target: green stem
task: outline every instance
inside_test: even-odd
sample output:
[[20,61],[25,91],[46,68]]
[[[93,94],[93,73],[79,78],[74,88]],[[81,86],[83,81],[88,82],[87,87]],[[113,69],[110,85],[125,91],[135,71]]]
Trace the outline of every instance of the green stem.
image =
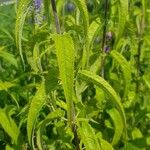
[[[75,122],[75,111],[74,107],[73,100],[69,100],[71,101],[67,101],[68,110],[66,111],[68,111],[67,114],[68,119],[68,123],[71,128],[73,133],[74,133],[74,138],[73,142],[76,147],[77,150],[80,150],[79,143],[80,143],[79,140],[77,133],[77,126]],[[56,3],[55,0],[51,0],[52,7],[55,23],[56,31],[59,35],[60,33],[61,35],[60,26],[59,20],[56,7]]]

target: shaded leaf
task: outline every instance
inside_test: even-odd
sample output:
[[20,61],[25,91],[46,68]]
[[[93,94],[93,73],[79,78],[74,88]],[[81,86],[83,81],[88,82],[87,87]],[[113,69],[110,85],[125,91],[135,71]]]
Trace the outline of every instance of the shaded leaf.
[[74,54],[75,56],[74,48],[74,44],[72,39],[70,35],[69,34],[66,34],[62,35],[55,35],[54,38],[56,51],[58,64],[59,68],[60,77],[62,82],[62,85],[64,90],[64,94],[66,99],[68,110],[68,118],[70,123],[72,122],[71,119],[72,121],[73,99],[73,94],[74,76]]
[[119,141],[121,137],[123,130],[123,125],[120,114],[119,113],[115,108],[111,108],[113,109],[107,110],[107,112],[110,116],[113,121],[115,129],[115,131],[114,136],[112,141],[112,145],[116,145]]
[[82,79],[92,83],[103,89],[110,97],[109,101],[117,108],[121,116],[121,120],[122,120],[124,126],[125,136],[127,136],[126,133],[126,119],[123,107],[121,103],[120,97],[118,96],[114,90],[107,81],[106,81],[101,77],[89,71],[83,70],[78,73],[80,78],[82,78]]
[[114,50],[112,51],[111,51],[110,55],[115,59],[120,66],[122,70],[124,79],[124,93],[123,97],[124,99],[127,95],[129,90],[131,79],[131,72],[130,65],[124,57],[118,52]]

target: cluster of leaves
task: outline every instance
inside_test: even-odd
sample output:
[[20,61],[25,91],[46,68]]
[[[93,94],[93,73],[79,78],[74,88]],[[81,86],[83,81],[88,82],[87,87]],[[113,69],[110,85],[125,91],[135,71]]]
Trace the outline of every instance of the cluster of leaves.
[[53,150],[80,150],[84,149],[89,150],[146,150],[150,149],[150,94],[150,53],[150,3],[146,0],[45,0],[23,0],[9,1],[0,2],[0,77],[0,149],[13,150],[28,150],[32,149],[44,150],[48,149]]

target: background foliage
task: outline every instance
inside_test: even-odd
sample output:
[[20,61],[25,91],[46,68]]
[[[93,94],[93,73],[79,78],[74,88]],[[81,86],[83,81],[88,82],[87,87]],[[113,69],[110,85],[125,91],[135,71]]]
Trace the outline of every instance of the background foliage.
[[0,150],[28,150],[32,149],[45,150],[79,150],[83,149],[90,150],[149,150],[150,146],[150,63],[150,4],[148,0],[44,0],[1,0],[0,3],[0,100]]

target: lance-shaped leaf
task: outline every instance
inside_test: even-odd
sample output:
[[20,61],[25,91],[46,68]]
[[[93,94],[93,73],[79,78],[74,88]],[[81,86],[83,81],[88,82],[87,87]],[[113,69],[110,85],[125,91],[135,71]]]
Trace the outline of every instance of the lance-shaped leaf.
[[24,66],[25,66],[24,61],[22,50],[22,46],[21,42],[22,38],[22,33],[25,20],[27,13],[30,7],[30,5],[33,0],[20,0],[19,3],[17,10],[16,20],[15,31],[16,40],[16,44],[19,50],[20,55],[23,65]]
[[27,122],[27,128],[28,140],[30,144],[32,144],[33,147],[33,138],[32,140],[33,136],[34,130],[37,117],[38,117],[39,112],[44,104],[45,102],[45,86],[43,81],[40,86],[39,86],[37,91],[31,102],[28,115]]
[[70,35],[69,34],[66,34],[62,35],[55,35],[54,38],[56,51],[58,64],[59,68],[60,77],[62,82],[62,85],[64,90],[64,94],[67,102],[68,112],[68,118],[70,123],[73,121],[71,121],[73,110],[73,93],[74,75],[74,44],[72,39]]
[[118,31],[117,40],[115,41],[118,41],[122,35],[125,28],[126,20],[127,22],[128,12],[128,2],[129,4],[128,0],[119,0],[119,6],[118,4],[119,14],[119,20]]
[[124,79],[124,93],[123,98],[125,98],[126,97],[128,93],[131,80],[131,72],[130,65],[127,61],[123,56],[124,55],[122,55],[118,52],[114,50],[112,52],[111,50],[111,55],[117,62],[120,66],[122,70]]
[[118,109],[113,108],[108,110],[107,111],[107,112],[110,116],[113,121],[114,127],[115,127],[115,131],[114,136],[112,141],[112,145],[116,145],[118,143],[123,132],[123,125],[120,114],[119,113],[117,110]]
[[101,27],[101,26],[98,19],[97,20],[92,22],[89,27],[88,32],[89,42],[90,46],[92,46],[94,39],[96,36],[98,32],[99,34],[99,31]]
[[121,103],[120,97],[119,97],[115,91],[108,82],[101,77],[89,71],[83,70],[78,73],[80,78],[82,78],[82,79],[87,81],[88,82],[92,83],[103,89],[107,94],[110,98],[108,99],[118,110],[121,116],[121,119],[123,123],[124,127],[125,135],[125,139],[127,135],[126,134],[126,119],[123,107]]

